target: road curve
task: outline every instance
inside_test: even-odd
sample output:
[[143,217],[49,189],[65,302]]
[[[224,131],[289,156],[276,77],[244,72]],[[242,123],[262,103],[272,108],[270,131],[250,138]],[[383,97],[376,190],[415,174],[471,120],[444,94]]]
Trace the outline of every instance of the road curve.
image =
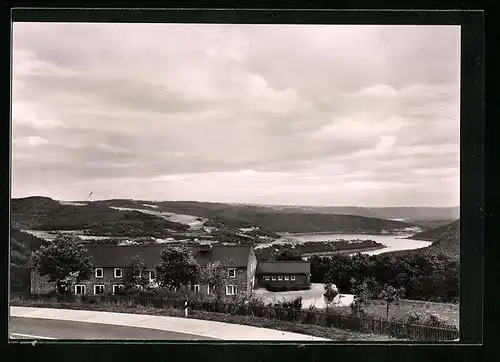
[[[238,324],[232,324],[198,319],[190,317],[173,317],[144,314],[121,313],[85,310],[76,310],[53,308],[42,308],[10,306],[10,318],[16,317],[21,318],[64,321],[65,322],[88,323],[117,327],[130,327],[129,333],[136,328],[156,330],[176,333],[176,335],[187,335],[197,339],[204,337],[217,340],[290,341],[328,341],[328,339],[307,335],[271,329]],[[28,333],[17,332],[19,335]],[[97,331],[100,327],[95,327]]]
[[54,339],[117,340],[216,340],[215,338],[163,330],[122,326],[93,323],[58,320],[35,318],[10,317],[10,337],[13,339]]

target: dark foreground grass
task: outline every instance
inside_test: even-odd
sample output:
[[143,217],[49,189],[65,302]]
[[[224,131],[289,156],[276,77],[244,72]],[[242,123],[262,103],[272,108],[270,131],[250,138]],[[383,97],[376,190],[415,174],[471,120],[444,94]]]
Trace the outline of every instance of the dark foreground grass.
[[[362,333],[314,325],[301,324],[284,321],[274,320],[251,316],[245,316],[202,311],[190,311],[190,318],[251,326],[272,329],[289,332],[305,334],[328,339],[335,341],[395,341],[396,339],[388,336]],[[131,302],[126,302],[95,304],[88,304],[79,302],[69,303],[61,303],[56,300],[52,301],[24,300],[13,298],[10,304],[12,306],[47,308],[52,308],[101,311],[117,313],[127,313],[177,317],[184,317],[184,310],[169,308],[161,309],[152,307],[135,305]],[[402,339],[397,339],[399,341],[405,341]]]
[[[389,310],[389,319],[393,319],[400,320],[412,312],[423,315],[435,315],[449,325],[459,327],[459,312],[460,308],[458,304],[440,303],[433,303],[429,302],[404,300],[391,303]],[[382,300],[370,300],[365,305],[363,309],[367,316],[376,319],[386,319],[386,302]],[[351,307],[336,307],[336,311],[347,316],[351,313]]]

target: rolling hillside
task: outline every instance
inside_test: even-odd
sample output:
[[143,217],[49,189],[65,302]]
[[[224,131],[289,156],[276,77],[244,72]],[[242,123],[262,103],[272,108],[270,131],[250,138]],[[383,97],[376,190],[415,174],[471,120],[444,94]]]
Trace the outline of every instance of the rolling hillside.
[[[359,233],[380,233],[398,231],[415,226],[410,223],[356,215],[333,214],[325,211],[329,208],[324,208],[322,213],[312,213],[316,209],[299,212],[293,212],[296,208],[277,211],[269,206],[185,201],[163,201],[159,202],[132,200],[103,200],[91,202],[77,201],[85,206],[67,205],[43,196],[12,200],[12,212],[14,225],[20,228],[31,228],[41,230],[63,230],[92,229],[96,231],[107,231],[104,235],[114,231],[122,236],[127,230],[144,228],[161,230],[168,229],[184,231],[188,226],[136,211],[126,211],[113,209],[110,207],[137,208],[142,209],[153,206],[155,211],[191,215],[210,219],[214,222],[226,225],[230,228],[241,228],[255,226],[274,232],[303,233],[320,232]],[[350,208],[358,211],[363,208]]]
[[201,216],[225,216],[230,217],[242,212],[281,214],[329,214],[359,216],[371,218],[386,219],[405,219],[409,221],[428,221],[432,220],[445,221],[449,222],[455,220],[459,217],[459,207],[453,207],[436,208],[432,207],[396,207],[378,208],[347,206],[310,206],[288,205],[267,205],[236,203],[222,203],[190,201],[147,201],[114,199],[106,200],[95,201],[94,204],[133,208],[142,207],[146,204],[158,206],[157,210],[162,211]]
[[380,254],[383,255],[405,255],[420,254],[433,255],[444,254],[455,259],[460,259],[460,219],[459,219],[447,225],[422,232],[412,236],[411,239],[433,241],[433,242],[429,247],[412,250],[391,252]]
[[412,236],[411,239],[419,240],[432,241],[437,241],[447,236],[452,236],[454,235],[459,236],[460,226],[460,219],[455,221],[444,226],[439,227],[428,230],[423,231]]
[[[328,213],[312,213],[315,209],[306,211],[298,207],[276,210],[272,207],[259,205],[212,203],[191,201],[164,201],[160,202],[147,202],[158,206],[157,211],[177,213],[209,218],[217,222],[223,223],[232,228],[238,228],[256,226],[275,232],[301,233],[318,232],[369,233],[381,233],[385,230],[389,231],[403,229],[414,226],[412,224],[398,221],[387,220],[378,218]],[[147,201],[122,200],[104,200],[93,202],[97,205],[128,207],[137,207]],[[293,212],[300,209],[302,212]]]
[[322,214],[273,213],[247,213],[239,212],[236,220],[225,216],[221,217],[224,221],[229,223],[233,221],[240,220],[250,225],[257,225],[276,232],[301,233],[322,232],[357,233],[362,233],[377,234],[385,231],[389,232],[406,229],[413,225],[402,222],[348,215]]
[[404,219],[414,221],[443,220],[453,221],[459,218],[459,207],[387,207],[383,208],[370,208],[368,209],[380,215],[384,218],[395,219]]
[[44,197],[31,197],[19,199],[12,199],[11,203],[12,211],[12,222],[14,226],[20,229],[53,230],[81,230],[86,229],[102,235],[112,234],[116,235],[145,236],[144,231],[151,231],[161,237],[169,236],[167,230],[184,231],[188,229],[188,225],[168,221],[153,215],[149,215],[136,211],[122,211],[92,203],[82,206],[63,205],[57,201]]

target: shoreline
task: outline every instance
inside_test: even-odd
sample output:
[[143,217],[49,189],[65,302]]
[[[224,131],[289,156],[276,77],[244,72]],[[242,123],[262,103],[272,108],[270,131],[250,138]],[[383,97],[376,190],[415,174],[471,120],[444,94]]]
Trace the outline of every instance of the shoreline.
[[438,240],[438,239],[421,238],[414,238],[411,236],[406,238],[404,238],[410,240],[423,241],[432,242],[432,243]]
[[312,235],[326,235],[330,234],[339,235],[357,235],[355,234],[363,235],[367,235],[388,236],[401,236],[410,235],[406,239],[410,239],[411,237],[410,233],[398,232],[390,232],[392,233],[386,232],[385,233],[379,232],[352,232],[330,231],[321,231],[319,232],[307,232],[299,233],[277,232],[276,234],[280,235],[281,238],[297,236]]
[[378,250],[388,248],[387,246],[383,245],[379,246],[375,246],[363,248],[352,249],[348,249],[333,251],[318,252],[310,253],[303,253],[302,252],[301,257],[321,256],[325,256],[341,254],[353,254],[360,253],[368,251]]

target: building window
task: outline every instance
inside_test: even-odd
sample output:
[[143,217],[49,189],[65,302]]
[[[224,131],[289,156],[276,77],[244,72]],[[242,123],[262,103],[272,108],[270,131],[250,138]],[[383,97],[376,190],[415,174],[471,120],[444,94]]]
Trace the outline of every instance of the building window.
[[231,278],[235,278],[236,276],[236,269],[232,268],[228,270],[228,277]]
[[265,276],[265,280],[268,281],[270,279],[269,276]]
[[121,278],[122,276],[122,268],[114,268],[114,277],[117,278]]
[[115,293],[122,291],[124,286],[122,285],[113,285],[113,294],[117,294]]
[[290,279],[291,277],[291,281],[295,281],[295,276],[291,276]]
[[236,285],[227,285],[226,288],[226,295],[236,295],[237,293],[237,289]]
[[194,285],[194,291],[195,293],[199,293],[200,289],[200,285]]
[[281,281],[283,279],[282,276],[278,276],[278,280]]
[[103,278],[103,268],[95,268],[95,278]]
[[94,285],[94,294],[97,295],[95,294],[100,294],[104,293],[105,287],[104,285]]
[[276,276],[272,276],[272,280],[275,281],[276,280]]
[[284,280],[287,281],[289,280],[289,276],[284,276]]
[[86,286],[84,285],[75,285],[75,294],[76,294],[80,295],[85,294],[86,290]]

